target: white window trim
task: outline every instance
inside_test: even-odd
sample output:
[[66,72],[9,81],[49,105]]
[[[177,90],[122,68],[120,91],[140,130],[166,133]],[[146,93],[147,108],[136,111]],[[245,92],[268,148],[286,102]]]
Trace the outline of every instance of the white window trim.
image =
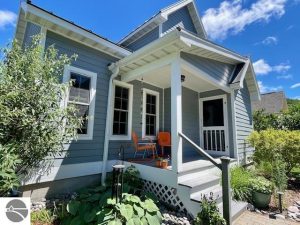
[[[112,89],[113,97],[111,107],[111,112],[112,118],[110,126],[111,126],[110,139],[111,140],[131,140],[132,126],[132,116],[133,98],[133,86],[134,85],[130,84],[116,80],[114,80],[113,83],[113,91]],[[116,84],[118,86],[124,87],[129,89],[129,95],[128,114],[128,128],[127,135],[113,135],[113,120],[114,110],[115,92],[115,88]]]
[[157,135],[153,136],[146,136],[146,131],[145,133],[146,126],[145,122],[146,116],[146,95],[148,94],[156,96],[156,135],[159,131],[159,96],[159,92],[158,92],[144,88],[143,89],[143,102],[142,119],[142,137],[145,138],[149,138],[153,140],[155,140],[157,137]]
[[[66,65],[64,71],[63,82],[69,82],[70,80],[70,76],[71,72],[77,73],[77,74],[91,78],[90,100],[89,108],[88,123],[88,127],[87,134],[79,134],[78,136],[78,140],[93,140],[94,121],[95,107],[96,90],[97,78],[97,74],[93,72],[82,69],[72,66]],[[66,107],[69,101],[69,89],[65,97],[65,105]]]

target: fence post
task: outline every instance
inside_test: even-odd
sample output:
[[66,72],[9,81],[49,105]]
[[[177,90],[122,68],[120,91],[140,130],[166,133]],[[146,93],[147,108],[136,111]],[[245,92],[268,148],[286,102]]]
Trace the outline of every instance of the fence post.
[[230,163],[231,159],[228,157],[221,157],[221,161],[222,165],[221,164],[222,170],[222,185],[223,203],[223,216],[227,223],[227,225],[232,225],[231,210],[231,201],[230,174]]

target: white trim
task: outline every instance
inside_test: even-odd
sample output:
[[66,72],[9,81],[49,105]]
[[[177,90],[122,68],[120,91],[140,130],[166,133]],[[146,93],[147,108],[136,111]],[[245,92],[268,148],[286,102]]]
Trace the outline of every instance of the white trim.
[[236,91],[233,90],[230,95],[231,97],[231,108],[232,118],[233,134],[234,156],[237,160],[237,164],[239,165],[238,149],[237,146],[237,139],[236,122],[236,116],[235,103],[235,99],[234,92]]
[[[159,96],[159,92],[154,91],[149,89],[143,88],[143,100],[142,117],[142,137],[145,138],[149,138],[155,140],[159,131]],[[156,96],[156,135],[154,136],[146,136],[145,133],[146,123],[145,125],[146,115],[146,95],[148,94]]]
[[[101,174],[101,170],[103,165],[103,161],[97,161],[95,162],[80,163],[61,165],[56,166],[52,166],[49,168],[45,169],[41,168],[30,171],[29,173],[21,182],[22,185],[27,185],[40,183],[53,181],[71,178],[77,178],[83,176],[94,175]],[[107,164],[106,165],[106,172],[110,172],[112,171],[112,167],[116,162],[116,160],[109,160]]]
[[40,44],[44,52],[45,48],[46,38],[47,32],[47,28],[45,26],[41,26],[41,32],[40,30],[41,37]]
[[[113,81],[112,91],[113,95],[112,93],[113,99],[112,98],[111,112],[110,110],[112,117],[111,124],[108,126],[111,126],[110,133],[110,140],[131,140],[132,124],[132,118],[133,100],[133,86],[134,85],[130,84],[116,80]],[[113,118],[114,110],[115,92],[115,88],[116,84],[118,86],[124,87],[129,89],[129,95],[128,114],[128,122],[127,129],[128,127],[127,135],[113,135]]]
[[199,111],[200,121],[199,119],[200,125],[200,134],[199,132],[200,138],[200,143],[202,148],[204,148],[203,131],[203,102],[206,101],[221,99],[223,100],[223,115],[224,119],[225,139],[225,152],[210,151],[206,151],[209,153],[213,155],[217,155],[219,154],[224,155],[228,155],[228,157],[230,153],[229,150],[229,140],[228,117],[228,106],[227,95],[225,94],[223,95],[218,95],[209,97],[201,98],[199,100]]
[[165,131],[165,88],[162,88],[162,94],[163,92],[162,101],[162,131]]
[[163,23],[160,23],[159,26],[159,37],[162,37],[163,35]]
[[[88,127],[87,134],[79,134],[78,136],[78,140],[92,140],[93,138],[94,123],[95,107],[96,90],[97,80],[97,73],[82,69],[72,66],[66,65],[64,71],[63,82],[65,83],[70,81],[70,73],[72,72],[91,78],[90,97],[89,111],[88,120]],[[67,106],[69,98],[69,91],[68,91],[65,97],[65,101],[64,105]]]

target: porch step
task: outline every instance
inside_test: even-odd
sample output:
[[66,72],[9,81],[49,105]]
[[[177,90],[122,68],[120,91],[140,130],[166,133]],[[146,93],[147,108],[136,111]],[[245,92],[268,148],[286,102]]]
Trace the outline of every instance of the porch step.
[[213,194],[213,198],[216,200],[217,204],[221,203],[222,201],[222,189],[221,185],[218,184],[218,185],[209,188],[203,191],[201,191],[191,194],[190,198],[191,198],[192,201],[199,203],[201,202],[203,197],[205,196],[208,199],[210,197],[211,193]]
[[189,174],[193,173],[207,170],[208,169],[216,167],[209,161],[207,160],[195,160],[197,161],[188,162],[183,164],[183,169],[179,174],[179,176],[191,175]]
[[[233,220],[231,221],[233,221],[238,218],[241,214],[247,210],[248,203],[246,202],[236,201],[232,200],[231,207],[231,213]],[[218,205],[220,213],[223,214],[223,203],[221,203]]]
[[203,174],[202,176],[193,178],[188,180],[180,181],[179,180],[179,185],[187,187],[191,189],[190,192],[191,194],[207,189],[216,185],[220,183],[220,177],[215,175],[209,174]]

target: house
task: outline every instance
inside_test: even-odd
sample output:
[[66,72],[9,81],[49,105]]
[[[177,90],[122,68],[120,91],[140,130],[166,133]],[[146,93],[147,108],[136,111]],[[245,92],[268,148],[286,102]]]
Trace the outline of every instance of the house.
[[[79,88],[75,94],[80,95],[79,101],[75,103],[84,115],[89,116],[77,140],[65,146],[66,150],[63,155],[53,159],[53,166],[49,172],[45,173],[41,170],[34,171],[28,179],[24,180],[24,196],[37,198],[63,191],[70,191],[100,180],[105,181],[106,174],[119,159],[120,145],[125,146],[125,165],[133,164],[138,168],[146,184],[145,188],[157,194],[162,200],[172,204],[182,210],[186,210],[195,215],[199,210],[200,194],[214,192],[221,207],[222,201],[219,172],[213,164],[198,154],[197,150],[201,148],[212,157],[218,158],[224,155],[232,158],[235,163],[242,164],[247,161],[253,150],[245,144],[245,140],[253,129],[252,118],[251,101],[260,100],[260,94],[252,64],[250,59],[212,42],[208,38],[193,0],[181,0],[163,9],[117,43],[112,42],[84,28],[28,2],[21,3],[15,37],[25,46],[30,44],[33,35],[42,34],[44,38],[40,43],[44,48],[54,44],[60,53],[78,54],[77,60],[65,68],[64,80],[76,79]],[[146,163],[129,161],[134,152],[131,139],[132,130],[140,137],[146,137],[155,140],[159,131],[170,131],[172,141],[170,166],[166,169],[156,168]]]
[[267,113],[275,113],[277,114],[287,110],[288,108],[287,100],[285,95],[284,91],[280,91],[278,92],[274,92],[266,93],[261,95],[261,101],[253,101],[252,103],[252,107],[253,111],[263,110]]

